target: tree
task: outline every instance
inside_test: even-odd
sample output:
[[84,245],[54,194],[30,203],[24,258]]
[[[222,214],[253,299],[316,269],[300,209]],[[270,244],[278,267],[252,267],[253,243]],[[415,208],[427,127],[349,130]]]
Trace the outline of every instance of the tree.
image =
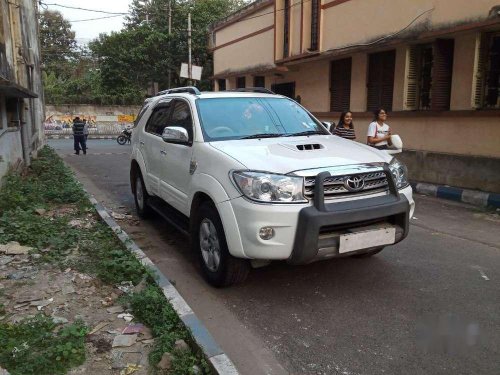
[[[193,63],[203,67],[203,79],[199,84],[200,88],[208,89],[211,85],[209,78],[212,73],[212,59],[211,54],[207,47],[209,26],[244,5],[246,0],[133,0],[129,8],[130,15],[126,18],[126,28],[116,35],[101,38],[91,45],[91,49],[99,55],[100,63],[103,73],[103,83],[108,89],[116,88],[117,80],[124,84],[134,85],[139,88],[145,89],[150,81],[158,82],[160,88],[168,88],[168,70],[171,70],[171,86],[183,85],[187,82],[179,76],[180,66],[188,61],[187,28],[187,16],[190,12],[192,16],[192,49]],[[172,34],[168,34],[168,7],[172,6]],[[121,44],[127,46],[127,53],[118,55],[113,51]]]
[[76,58],[76,49],[75,32],[72,31],[70,22],[65,19],[59,11],[44,10],[40,15],[40,37],[42,53],[43,67],[47,72],[52,72],[59,76],[67,75],[71,70],[68,65],[72,60]]

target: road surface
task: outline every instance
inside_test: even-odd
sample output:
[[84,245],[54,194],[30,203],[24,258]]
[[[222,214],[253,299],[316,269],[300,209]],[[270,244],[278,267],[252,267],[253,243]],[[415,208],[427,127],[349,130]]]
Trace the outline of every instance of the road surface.
[[[137,225],[121,223],[128,233],[171,280],[243,374],[493,374],[500,374],[500,219],[497,213],[462,204],[416,195],[417,206],[408,239],[369,259],[342,259],[315,263],[307,266],[291,266],[276,261],[267,267],[253,270],[245,284],[226,289],[214,289],[207,285],[200,276],[185,238],[160,219],[141,222]],[[72,140],[53,140],[49,142],[72,168],[87,189],[113,211],[135,213],[129,185],[129,145],[120,146],[111,140],[89,140],[89,150],[86,156],[72,156]]]

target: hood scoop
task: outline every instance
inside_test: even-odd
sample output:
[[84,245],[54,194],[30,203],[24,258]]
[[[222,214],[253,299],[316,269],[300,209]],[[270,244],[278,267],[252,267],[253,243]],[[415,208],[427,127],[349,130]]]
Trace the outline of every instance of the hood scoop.
[[281,146],[285,147],[293,151],[313,151],[323,149],[326,147],[323,144],[315,143],[299,144],[301,143],[298,144],[281,144]]
[[319,144],[302,144],[300,145],[296,145],[296,148],[300,151],[310,151],[314,150],[323,149],[324,147],[323,145]]

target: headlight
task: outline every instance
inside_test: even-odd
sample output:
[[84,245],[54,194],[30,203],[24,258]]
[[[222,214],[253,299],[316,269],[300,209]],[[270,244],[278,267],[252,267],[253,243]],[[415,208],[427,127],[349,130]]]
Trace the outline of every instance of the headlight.
[[397,189],[402,189],[408,186],[409,185],[408,176],[408,172],[406,166],[395,158],[393,158],[389,166],[390,169],[394,179]]
[[304,180],[302,177],[298,177],[275,174],[249,171],[234,171],[233,178],[237,186],[244,196],[254,201],[270,203],[291,203],[308,202],[303,195],[303,188]]

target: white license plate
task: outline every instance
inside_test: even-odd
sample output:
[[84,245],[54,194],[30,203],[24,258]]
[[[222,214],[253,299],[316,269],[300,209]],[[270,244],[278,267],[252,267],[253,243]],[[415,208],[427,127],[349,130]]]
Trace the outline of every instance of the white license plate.
[[379,229],[346,234],[340,236],[339,253],[345,253],[362,249],[378,246],[393,244],[395,241],[395,236],[396,232],[395,228],[383,228]]

